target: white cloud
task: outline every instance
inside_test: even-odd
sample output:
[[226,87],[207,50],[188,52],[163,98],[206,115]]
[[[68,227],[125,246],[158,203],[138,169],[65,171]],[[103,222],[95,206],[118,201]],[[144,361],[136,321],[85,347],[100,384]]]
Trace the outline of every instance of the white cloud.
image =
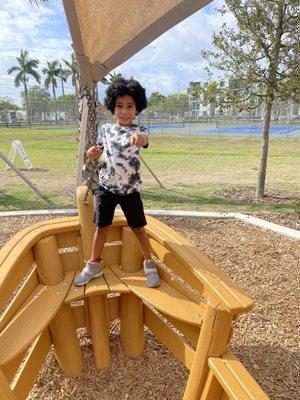
[[[216,0],[209,5],[182,22],[161,36],[119,67],[115,69],[127,76],[135,76],[147,88],[147,92],[158,91],[164,94],[185,90],[190,80],[206,76],[205,63],[201,58],[200,50],[212,48],[212,32],[220,29],[224,19],[213,10],[212,6],[219,7],[223,4],[223,0]],[[6,72],[8,68],[16,63],[16,58],[19,54],[21,49],[27,49],[31,57],[40,59],[40,70],[44,67],[46,60],[69,58],[72,51],[71,46],[71,40],[62,5],[60,0],[52,0],[46,5],[33,8],[27,0],[11,0],[7,2],[1,2],[0,19],[0,96],[9,96],[17,100],[19,96],[20,90],[15,88],[13,84],[14,77],[8,76]],[[233,17],[229,15],[225,19],[232,27]],[[68,90],[72,90],[70,83]]]

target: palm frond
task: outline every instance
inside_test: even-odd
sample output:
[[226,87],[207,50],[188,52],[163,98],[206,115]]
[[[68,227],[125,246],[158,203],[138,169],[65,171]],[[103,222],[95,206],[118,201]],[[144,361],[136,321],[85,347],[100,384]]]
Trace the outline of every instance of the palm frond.
[[29,0],[32,5],[36,5],[38,6],[42,4],[47,4],[48,2],[48,0]]
[[21,71],[16,75],[14,82],[16,87],[18,87],[22,84],[24,84],[24,73],[25,72]]
[[17,66],[14,66],[10,68],[7,70],[8,75],[9,74],[10,75],[14,72],[20,71],[22,70],[21,68]]
[[51,77],[50,76],[46,76],[45,82],[44,82],[46,89],[48,89],[50,85],[51,81]]
[[28,69],[28,74],[32,75],[39,84],[41,79],[41,78],[39,73],[36,71],[32,69],[30,69],[29,71]]

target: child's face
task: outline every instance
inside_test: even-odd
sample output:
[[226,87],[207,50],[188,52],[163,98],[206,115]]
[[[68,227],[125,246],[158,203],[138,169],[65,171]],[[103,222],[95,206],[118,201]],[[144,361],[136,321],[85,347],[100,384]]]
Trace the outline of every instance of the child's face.
[[115,110],[114,109],[117,120],[116,123],[123,126],[127,126],[131,125],[133,120],[136,116],[137,112],[135,103],[132,97],[127,95],[123,96],[116,99]]

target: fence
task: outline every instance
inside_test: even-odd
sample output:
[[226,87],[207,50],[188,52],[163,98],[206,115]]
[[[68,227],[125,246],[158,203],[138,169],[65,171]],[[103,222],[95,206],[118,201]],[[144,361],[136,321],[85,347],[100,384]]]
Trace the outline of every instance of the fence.
[[[137,117],[138,123],[146,126],[151,133],[162,134],[187,135],[214,136],[261,136],[263,127],[263,119],[262,115],[251,115],[250,112],[245,112],[235,115],[216,115],[199,117],[192,108],[186,107],[171,107],[162,104],[154,107],[149,107]],[[75,101],[48,101],[46,102],[32,102],[29,106],[29,114],[32,127],[45,129],[46,127],[66,129],[64,128],[76,129],[77,119],[77,106]],[[289,117],[271,118],[270,135],[279,137],[300,136],[300,116]],[[27,127],[28,123],[25,111],[11,111],[7,110],[0,113],[0,126],[13,127]],[[100,124],[107,122],[107,116],[100,114],[99,119]]]

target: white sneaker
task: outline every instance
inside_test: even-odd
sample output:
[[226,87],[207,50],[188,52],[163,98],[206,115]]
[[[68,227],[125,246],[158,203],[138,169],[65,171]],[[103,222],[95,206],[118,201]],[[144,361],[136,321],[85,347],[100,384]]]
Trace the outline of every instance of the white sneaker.
[[77,286],[82,286],[86,284],[92,279],[97,277],[101,277],[103,274],[103,269],[102,271],[103,266],[102,262],[100,263],[96,263],[91,261],[87,261],[85,266],[79,275],[75,278],[74,283]]
[[157,270],[155,261],[150,259],[151,260],[144,260],[143,262],[143,266],[145,274],[147,278],[147,286],[153,288],[158,287],[160,284],[160,280],[159,275]]

